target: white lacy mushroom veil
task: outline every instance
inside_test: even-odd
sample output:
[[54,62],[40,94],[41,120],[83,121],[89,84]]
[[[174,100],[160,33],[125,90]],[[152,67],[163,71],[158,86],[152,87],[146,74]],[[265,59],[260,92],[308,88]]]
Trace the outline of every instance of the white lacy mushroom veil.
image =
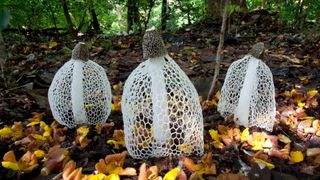
[[89,53],[85,43],[78,43],[72,53],[72,58],[61,67],[56,74],[50,86],[48,93],[49,102],[52,113],[55,119],[61,124],[71,128],[76,126],[79,124],[93,124],[102,123],[106,121],[111,111],[111,87],[105,72],[104,68],[100,66],[96,63],[88,59]]
[[161,35],[155,30],[147,30],[144,36],[143,47],[143,55],[147,60],[139,65],[130,75],[125,83],[121,104],[122,108],[126,146],[130,155],[135,158],[162,157],[170,155],[191,154],[195,154],[199,155],[203,154],[203,120],[201,107],[196,90],[187,76],[167,53]]
[[267,65],[260,60],[249,54],[243,58],[232,63],[229,68],[221,91],[220,99],[218,105],[218,110],[222,116],[227,117],[233,114],[237,124],[247,127],[258,126],[272,132],[274,123],[276,111],[275,98],[275,92],[272,73]]

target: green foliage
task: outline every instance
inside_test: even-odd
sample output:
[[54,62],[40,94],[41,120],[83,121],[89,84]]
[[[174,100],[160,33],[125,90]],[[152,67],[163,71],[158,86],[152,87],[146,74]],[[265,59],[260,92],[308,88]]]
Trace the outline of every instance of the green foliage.
[[[36,29],[59,28],[63,28],[63,32],[67,32],[68,27],[60,0],[0,0],[0,30],[4,28],[5,24],[9,23],[8,27],[18,29]],[[66,0],[70,16],[75,29],[81,32],[87,32],[93,29],[92,18],[90,12],[91,7],[95,12],[101,29],[103,33],[108,35],[126,31],[127,27],[127,0]],[[285,24],[289,25],[296,24],[300,22],[315,22],[320,16],[320,5],[319,0],[288,0],[284,1],[272,0],[247,0],[247,6],[249,11],[260,9],[265,9],[270,12],[279,13],[280,9],[280,18]],[[171,31],[184,26],[184,25],[200,21],[206,16],[207,0],[170,0],[168,14],[167,29]],[[139,23],[134,24],[134,30],[138,31],[144,29],[144,25],[147,21],[150,8],[153,4],[147,27],[161,27],[161,12],[162,0],[137,0],[139,8]],[[231,5],[229,8],[229,14],[240,12],[241,8],[237,5]],[[300,1],[304,2],[302,8],[299,3]]]

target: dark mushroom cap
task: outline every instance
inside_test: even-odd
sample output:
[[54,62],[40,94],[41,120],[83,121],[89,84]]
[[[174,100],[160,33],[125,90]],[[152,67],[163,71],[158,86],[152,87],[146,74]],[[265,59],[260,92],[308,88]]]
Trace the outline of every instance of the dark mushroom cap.
[[154,58],[166,55],[167,53],[167,51],[164,45],[164,43],[162,38],[159,32],[155,29],[149,29],[145,32],[142,45],[143,51],[143,57],[147,59],[150,58]]
[[85,43],[83,42],[79,42],[74,48],[72,52],[72,59],[77,60],[87,61],[89,58],[89,51]]
[[263,54],[264,50],[265,46],[264,48],[264,43],[262,42],[258,42],[260,43],[257,43],[254,45],[253,46],[249,52],[249,54],[259,59],[260,59],[262,54]]

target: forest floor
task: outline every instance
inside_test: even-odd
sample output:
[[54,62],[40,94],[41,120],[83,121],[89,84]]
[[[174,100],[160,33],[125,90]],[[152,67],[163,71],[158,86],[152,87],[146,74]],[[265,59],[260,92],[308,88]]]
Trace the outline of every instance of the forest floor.
[[[244,174],[251,179],[318,179],[320,175],[320,58],[320,33],[315,31],[305,33],[281,27],[275,17],[261,11],[231,18],[230,32],[226,35],[217,91],[221,88],[227,69],[232,62],[243,57],[256,42],[264,42],[266,47],[263,59],[270,68],[274,78],[277,107],[276,121],[272,133],[256,128],[250,128],[250,132],[234,124],[232,120],[224,121],[217,111],[218,94],[209,101],[202,100],[204,123],[205,157],[173,157],[136,160],[121,153],[126,150],[121,144],[123,140],[123,126],[120,104],[123,83],[135,67],[143,61],[141,44],[142,36],[136,35],[105,37],[106,36],[84,37],[78,39],[86,42],[90,48],[90,58],[105,68],[112,87],[113,99],[113,111],[106,124],[75,129],[68,129],[54,122],[47,100],[47,91],[56,71],[71,57],[71,51],[78,41],[54,40],[33,41],[12,35],[4,36],[8,56],[4,72],[0,79],[0,158],[4,166],[0,166],[0,179],[36,179],[61,178],[62,174],[71,178],[77,174],[91,174],[96,170],[99,160],[108,157],[115,166],[131,167],[136,170],[137,176],[132,172],[123,172],[121,177],[125,179],[135,179],[142,173],[164,176],[168,171],[178,166],[182,168],[186,175],[195,179],[201,175],[206,179],[245,179]],[[193,81],[202,99],[206,99],[213,73],[215,54],[219,42],[220,20],[213,20],[187,26],[173,33],[165,32],[163,36],[170,55]],[[82,172],[70,165],[70,159],[75,161],[78,167],[82,167]],[[157,166],[158,174],[153,168],[139,167],[145,162],[148,167]],[[114,140],[120,147],[116,148],[109,140]],[[118,173],[107,171],[106,174]],[[8,152],[13,149],[14,154]],[[41,173],[49,176],[42,176]]]

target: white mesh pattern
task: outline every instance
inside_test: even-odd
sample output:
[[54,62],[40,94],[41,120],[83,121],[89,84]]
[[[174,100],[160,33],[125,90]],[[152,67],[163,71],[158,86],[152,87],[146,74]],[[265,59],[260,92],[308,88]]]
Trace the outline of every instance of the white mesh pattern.
[[162,157],[170,155],[175,155],[184,154],[189,155],[193,153],[199,155],[203,154],[203,123],[202,110],[199,102],[198,95],[193,85],[187,76],[174,61],[167,55],[164,57],[150,59],[140,64],[129,76],[125,84],[122,99],[122,109],[124,124],[125,140],[127,149],[131,156],[139,159],[151,157]]
[[237,123],[247,127],[256,126],[272,132],[276,112],[275,101],[275,93],[272,73],[267,65],[259,59],[257,59],[250,55],[246,55],[245,57],[232,63],[228,69],[224,84],[221,90],[221,94],[218,106],[218,110],[221,115],[225,117],[234,114]]
[[[54,118],[61,124],[65,125],[70,128],[74,127],[79,124],[93,124],[102,123],[106,121],[111,111],[111,88],[104,69],[96,63],[90,60],[86,62],[71,59],[60,68],[56,74],[50,86],[48,93],[49,102]],[[75,70],[77,62],[79,69]],[[75,79],[78,82],[74,82]]]

